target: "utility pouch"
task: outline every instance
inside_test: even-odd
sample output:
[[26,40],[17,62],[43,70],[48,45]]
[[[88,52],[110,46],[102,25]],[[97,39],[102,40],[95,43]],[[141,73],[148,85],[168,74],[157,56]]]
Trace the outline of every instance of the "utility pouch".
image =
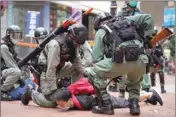
[[116,48],[116,50],[113,55],[112,62],[121,63],[123,63],[124,53],[124,49],[122,48]]
[[140,49],[138,45],[127,45],[125,49],[125,57],[126,61],[134,61],[138,60],[139,56],[141,53],[141,47]]

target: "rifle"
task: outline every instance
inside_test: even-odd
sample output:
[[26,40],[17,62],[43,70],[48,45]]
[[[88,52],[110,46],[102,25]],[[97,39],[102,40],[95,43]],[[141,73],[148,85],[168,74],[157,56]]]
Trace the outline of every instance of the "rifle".
[[67,31],[68,27],[72,25],[73,24],[75,24],[78,19],[82,17],[86,16],[94,9],[92,8],[91,8],[86,11],[80,16],[81,13],[78,11],[74,13],[71,17],[64,22],[63,23],[60,27],[56,28],[54,31],[47,35],[47,36],[42,43],[38,45],[35,49],[21,60],[18,62],[18,66],[21,68],[23,66],[33,57],[34,57],[40,53],[44,48],[47,43],[57,35],[58,35]]

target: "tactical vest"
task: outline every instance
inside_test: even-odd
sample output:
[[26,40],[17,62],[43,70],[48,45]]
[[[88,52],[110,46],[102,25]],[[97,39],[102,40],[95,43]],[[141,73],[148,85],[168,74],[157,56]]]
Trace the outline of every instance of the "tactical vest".
[[125,18],[120,17],[116,17],[118,18],[115,18],[106,22],[105,24],[100,27],[101,28],[105,30],[106,31],[106,35],[105,35],[103,40],[104,46],[104,52],[106,56],[106,57],[111,58],[113,53],[116,50],[114,50],[117,46],[126,41],[137,39],[141,40],[141,39],[137,31],[137,26],[134,22],[129,20]]
[[[17,53],[15,52],[14,45],[10,43],[10,44],[6,42],[2,43],[0,45],[4,45],[3,44],[8,46],[9,50],[11,53],[15,61],[16,59],[17,61]],[[6,65],[3,58],[2,57],[1,55],[1,71],[5,69],[7,69]]]
[[[67,61],[73,62],[76,57],[76,48],[74,44],[73,40],[67,39],[67,36],[65,40],[65,38],[60,38],[55,40],[59,43],[60,47],[60,62],[69,62]],[[47,57],[46,53],[44,50],[43,52],[44,54],[47,59]]]

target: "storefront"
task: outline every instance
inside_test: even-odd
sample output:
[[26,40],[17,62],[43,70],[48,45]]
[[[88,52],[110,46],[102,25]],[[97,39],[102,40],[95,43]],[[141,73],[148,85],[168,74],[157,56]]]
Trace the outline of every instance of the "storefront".
[[175,21],[175,8],[173,7],[167,7],[169,8],[164,8],[164,22],[162,26],[163,27],[167,27],[171,29],[173,31],[174,31]]
[[69,17],[71,16],[72,12],[72,8],[68,6],[58,4],[54,3],[50,3],[50,17],[49,15],[50,19],[50,31],[54,30],[55,28],[61,25],[61,23]]
[[[34,39],[33,38],[34,34],[34,30],[38,27],[45,27],[46,29],[50,27],[46,25],[48,24],[49,19],[46,18],[49,16],[49,2],[39,1],[32,1],[34,2],[26,1],[8,1],[7,14],[7,20],[8,18],[7,25],[9,26],[13,25],[17,25],[20,27],[23,34],[21,41],[20,39],[19,41],[27,43],[34,43]],[[16,48],[15,48],[20,58],[25,56],[27,54],[33,50],[34,49],[30,47],[16,46]]]
[[27,1],[9,1],[8,4],[7,15],[8,13],[8,26],[15,24],[16,25],[20,26],[21,30],[23,31],[23,35],[25,36],[31,34],[30,36],[34,36],[33,35],[31,32],[36,29],[36,28],[40,26],[44,27],[47,25],[43,24],[46,22],[42,19],[44,19],[44,16],[46,16],[46,12],[48,12],[45,10],[46,4],[48,2],[35,1],[31,2]]

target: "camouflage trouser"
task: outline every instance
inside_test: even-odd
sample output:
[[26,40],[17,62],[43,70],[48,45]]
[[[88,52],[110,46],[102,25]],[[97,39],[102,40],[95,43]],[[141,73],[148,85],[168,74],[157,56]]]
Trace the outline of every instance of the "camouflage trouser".
[[21,70],[18,68],[11,68],[7,69],[4,69],[2,72],[2,78],[6,79],[5,80],[1,86],[1,90],[4,91],[9,91],[14,88],[14,84],[20,79],[21,75]]
[[[141,83],[142,89],[144,89],[148,88],[148,90],[151,86],[151,81],[148,75],[149,74],[143,74],[142,78],[142,82]],[[125,84],[127,76],[125,75],[123,75],[122,78],[121,82],[117,83],[119,88],[119,90],[125,90],[126,89],[126,85]]]
[[106,85],[105,79],[111,79],[121,75],[127,74],[127,79],[126,83],[127,89],[129,92],[129,99],[133,98],[137,98],[139,97],[140,89],[140,82],[143,74],[145,73],[146,69],[146,64],[145,64],[139,59],[136,61],[123,63],[117,64],[119,63],[112,63],[112,60],[110,59],[105,59],[103,60],[102,60],[93,65],[93,67],[86,68],[86,71],[90,81],[92,82],[94,86],[98,87],[100,90],[101,88],[103,89]]

